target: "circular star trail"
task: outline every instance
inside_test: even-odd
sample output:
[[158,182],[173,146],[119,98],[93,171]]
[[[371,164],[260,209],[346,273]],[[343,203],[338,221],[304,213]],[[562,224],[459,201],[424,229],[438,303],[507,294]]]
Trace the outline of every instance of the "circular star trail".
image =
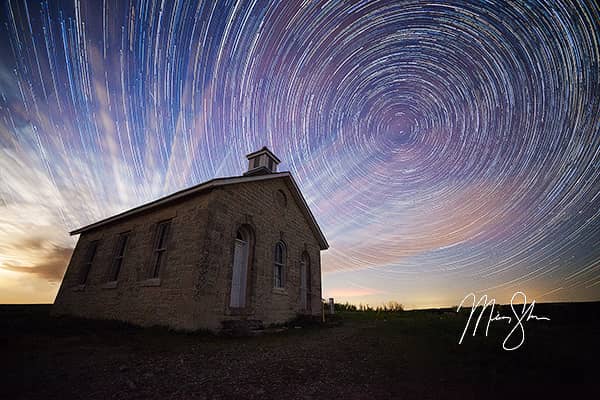
[[[5,2],[1,11],[0,110],[0,243],[0,265],[12,272],[73,245],[63,232],[216,176],[239,175],[245,169],[244,154],[267,144],[295,176],[332,246],[323,256],[324,284],[339,296],[378,296],[422,304],[452,304],[471,291],[495,292],[500,296],[524,289],[542,299],[600,299],[600,12],[591,1],[521,3],[446,1],[163,2],[143,1]],[[37,245],[26,247],[33,228]]]

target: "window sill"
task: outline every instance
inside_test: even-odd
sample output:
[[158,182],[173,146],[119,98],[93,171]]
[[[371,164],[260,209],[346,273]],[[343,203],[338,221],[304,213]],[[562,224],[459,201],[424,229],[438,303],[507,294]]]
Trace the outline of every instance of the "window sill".
[[84,291],[84,290],[86,286],[85,284],[80,284],[75,286],[74,286],[71,288],[73,292],[77,292]]
[[112,282],[108,282],[104,284],[103,284],[101,288],[104,289],[113,289],[117,288],[118,282],[119,281],[110,281]]
[[151,278],[149,279],[148,279],[138,282],[138,286],[143,287],[156,287],[161,285],[161,281],[160,278]]
[[284,288],[273,288],[272,291],[273,294],[282,295],[288,296],[288,293],[286,289]]

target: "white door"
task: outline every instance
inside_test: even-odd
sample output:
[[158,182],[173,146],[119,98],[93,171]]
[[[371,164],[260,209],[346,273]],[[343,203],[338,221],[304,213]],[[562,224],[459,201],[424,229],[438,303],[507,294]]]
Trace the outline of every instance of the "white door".
[[248,242],[242,240],[236,239],[235,243],[231,290],[230,306],[239,308],[245,306],[246,294],[247,267],[248,249]]

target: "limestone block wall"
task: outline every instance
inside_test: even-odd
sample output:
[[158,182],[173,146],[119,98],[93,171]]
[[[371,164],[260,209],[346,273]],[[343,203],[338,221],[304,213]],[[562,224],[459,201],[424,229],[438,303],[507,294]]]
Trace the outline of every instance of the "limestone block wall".
[[[300,280],[300,262],[304,251],[310,256],[311,284],[311,313],[318,316],[321,311],[321,280],[320,247],[309,225],[296,202],[286,180],[282,178],[227,185],[189,197],[81,234],[71,259],[53,308],[54,315],[66,314],[91,318],[120,320],[144,326],[161,325],[186,330],[207,329],[218,330],[225,319],[257,319],[267,324],[284,322],[306,312],[302,304]],[[249,269],[247,305],[244,309],[230,309],[230,301],[234,243],[237,231],[242,226],[250,227],[253,233],[254,242]],[[157,279],[150,279],[153,246],[157,224],[166,220],[171,220],[165,262]],[[110,282],[109,274],[112,264],[119,234],[124,232],[130,234],[122,267],[117,282]],[[284,289],[274,288],[274,246],[280,240],[286,244]],[[97,240],[99,245],[85,285],[79,283],[90,243]]]
[[[206,229],[208,195],[199,195],[90,231],[82,233],[74,251],[53,308],[53,314],[66,314],[91,318],[116,319],[144,326],[166,325],[181,329],[195,329],[203,327],[195,296],[201,261],[200,245],[204,240]],[[157,223],[171,219],[165,262],[159,273],[159,279],[150,279],[153,243]],[[119,233],[130,231],[129,240],[117,282],[109,282],[109,275]],[[80,285],[80,280],[90,242],[99,240],[98,248],[85,285]]]
[[[284,179],[278,179],[227,186],[215,190],[210,203],[209,235],[212,246],[208,256],[215,297],[213,312],[227,319],[249,318],[262,320],[266,324],[283,322],[305,312],[302,306],[300,283],[300,261],[304,250],[309,254],[311,263],[312,314],[321,315],[321,281],[320,248],[305,218],[296,203]],[[234,245],[237,230],[243,225],[251,226],[255,239],[253,255],[249,273],[248,301],[249,307],[241,312],[229,308]],[[280,239],[286,244],[285,281],[283,290],[274,287],[274,246]],[[277,191],[283,191],[288,205],[282,206],[277,199]]]

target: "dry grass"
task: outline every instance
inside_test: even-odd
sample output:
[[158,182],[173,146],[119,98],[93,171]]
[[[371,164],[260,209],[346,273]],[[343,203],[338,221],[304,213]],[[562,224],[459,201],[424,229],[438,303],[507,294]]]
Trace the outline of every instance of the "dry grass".
[[397,312],[393,313],[349,312],[337,314],[335,323],[319,327],[291,328],[281,333],[249,338],[226,338],[205,334],[181,334],[162,329],[140,329],[124,324],[48,317],[49,306],[0,306],[0,331],[3,360],[0,398],[31,399],[70,398],[101,399],[149,398],[174,399],[200,398],[281,399],[310,398],[369,399],[386,398],[457,398],[461,399],[583,397],[596,392],[600,326],[600,303],[536,306],[537,314],[551,316],[551,322],[530,322],[526,328],[527,340],[522,348],[514,352],[503,351],[500,344],[507,330],[498,323],[487,338],[481,335],[458,345],[457,341],[466,321],[467,314],[457,314],[450,310]]

